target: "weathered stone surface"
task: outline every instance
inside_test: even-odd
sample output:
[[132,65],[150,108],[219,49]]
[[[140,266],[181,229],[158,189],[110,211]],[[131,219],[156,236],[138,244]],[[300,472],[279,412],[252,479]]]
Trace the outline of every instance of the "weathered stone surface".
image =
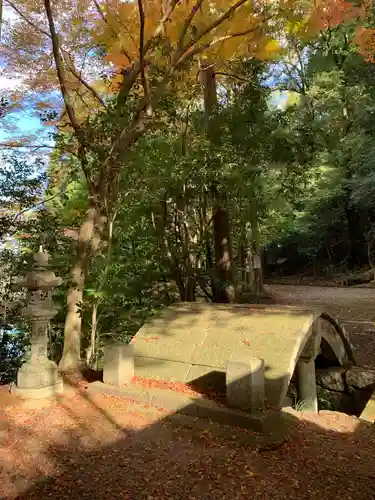
[[[222,425],[216,422],[212,419],[213,413],[206,412],[207,418],[198,418],[191,415],[180,412],[176,413],[160,413],[159,409],[147,406],[145,406],[143,401],[139,403],[136,402],[130,403],[128,410],[139,413],[154,414],[157,419],[161,418],[171,426],[181,429],[182,426],[190,429],[194,429],[198,434],[208,431],[210,435],[227,439],[250,446],[254,446],[258,449],[263,446],[267,446],[281,444],[286,439],[293,427],[287,424],[286,413],[278,414],[274,416],[267,415],[263,420],[260,416],[255,417],[246,414],[246,424],[245,429],[248,430],[249,416],[253,427],[257,426],[260,429],[270,431],[263,434],[257,432],[252,428],[253,432],[247,432],[236,426],[230,425]],[[115,387],[96,382],[88,385],[89,392],[103,392],[111,394],[123,394],[124,387]],[[199,409],[194,405],[196,413]],[[200,414],[204,413],[204,409]]]
[[[282,408],[289,383],[299,357],[306,343],[313,333],[312,325],[320,318],[320,311],[301,307],[279,306],[207,304],[199,303],[185,303],[170,307],[158,318],[144,325],[135,336],[136,357],[135,362],[135,374],[143,377],[186,382],[190,382],[196,378],[194,367],[199,366],[199,373],[219,372],[226,373],[226,361],[235,361],[247,356],[264,359],[266,368],[265,373],[265,388],[267,403],[276,408]],[[326,331],[330,342],[335,342],[335,350],[339,355],[339,363],[346,363],[351,354],[347,352],[339,333],[333,328],[324,328],[326,320],[320,320],[324,323],[318,326],[323,339]],[[179,367],[178,372],[173,366]]]
[[57,365],[50,360],[46,359],[35,363],[31,362],[24,363],[19,370],[17,376],[17,384],[20,389],[32,389],[30,388],[38,389],[62,383],[62,381],[57,369]]
[[345,376],[347,385],[362,389],[370,387],[374,385],[375,387],[375,370],[366,369],[358,367],[353,367],[346,372]]
[[316,370],[316,383],[326,389],[338,391],[345,392],[346,388],[345,381],[345,369],[340,367],[335,367],[331,368],[324,369]]
[[318,412],[318,404],[316,383],[315,376],[315,366],[314,359],[312,359],[307,362],[303,361],[299,361],[296,368],[297,374],[298,396],[299,401],[303,403],[303,407],[305,411]]
[[354,362],[354,358],[353,349],[348,335],[344,328],[340,326],[340,331],[337,330],[332,323],[322,318],[319,318],[319,329],[322,336],[321,352],[325,359],[332,361],[339,360],[342,366],[346,366]]
[[322,338],[320,334],[320,322],[318,327],[315,323],[311,329],[311,335],[305,344],[303,348],[299,358],[305,362],[314,361],[317,356],[319,355],[320,351],[320,347]]
[[64,388],[62,380],[59,380],[56,384],[52,385],[48,385],[43,387],[32,387],[30,384],[29,387],[12,386],[11,392],[18,396],[28,399],[42,399],[56,396],[64,393]]
[[225,372],[216,370],[211,367],[196,365],[192,365],[187,375],[186,379],[191,385],[193,387],[201,388],[202,390],[212,388],[214,388],[224,393],[226,385],[226,377]]
[[254,413],[261,410],[264,406],[265,394],[264,360],[250,357],[236,361],[227,361],[226,370],[226,387],[227,402],[229,407],[240,409],[244,411]]
[[104,348],[103,378],[103,382],[107,384],[118,385],[123,385],[129,383],[132,379],[134,375],[134,345],[114,344],[110,344]]
[[[134,362],[135,375],[148,379],[151,378],[155,380],[163,380],[173,382],[189,381],[194,380],[195,374],[188,376],[193,365],[186,363],[148,357],[135,357]],[[205,367],[207,371],[212,371],[212,367]]]
[[183,414],[187,414],[191,416],[198,416],[197,406],[196,403],[196,399],[188,396],[184,394],[175,393],[171,391],[156,388],[148,389],[149,397],[150,404],[155,407],[170,410],[168,411],[181,412],[181,410]]
[[40,251],[33,256],[34,264],[33,268],[27,275],[25,280],[18,283],[28,288],[28,297],[27,306],[23,308],[23,314],[30,319],[31,327],[31,340],[30,357],[21,367],[17,375],[17,387],[12,390],[26,398],[33,398],[38,399],[61,393],[63,389],[63,383],[55,363],[47,358],[47,328],[50,320],[59,312],[53,307],[51,290],[56,286],[60,286],[62,279],[57,277],[49,268],[48,261],[48,255]]

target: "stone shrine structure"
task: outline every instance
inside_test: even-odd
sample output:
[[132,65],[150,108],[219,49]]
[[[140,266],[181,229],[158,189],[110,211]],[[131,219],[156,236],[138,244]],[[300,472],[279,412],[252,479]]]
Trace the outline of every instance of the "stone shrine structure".
[[49,268],[48,255],[40,249],[33,257],[33,267],[24,280],[20,280],[17,284],[27,288],[27,305],[22,311],[24,316],[30,319],[31,327],[31,350],[29,359],[19,369],[17,377],[17,385],[12,387],[12,392],[24,398],[42,398],[63,392],[63,382],[58,372],[57,365],[49,359],[47,354],[48,342],[47,329],[50,321],[58,312],[52,302],[52,291],[54,287],[61,285],[62,279],[56,276]]

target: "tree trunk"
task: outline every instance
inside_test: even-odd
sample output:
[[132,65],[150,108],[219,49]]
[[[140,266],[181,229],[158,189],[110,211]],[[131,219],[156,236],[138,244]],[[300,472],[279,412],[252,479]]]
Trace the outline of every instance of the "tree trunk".
[[260,235],[258,217],[257,211],[254,207],[251,212],[251,222],[252,244],[252,268],[253,272],[252,287],[252,293],[259,294],[263,292],[263,286],[262,265],[261,252]]
[[363,234],[361,222],[356,209],[350,206],[349,207],[350,201],[346,203],[345,209],[347,220],[349,249],[348,262],[348,268],[351,269],[359,268],[367,262],[366,253],[366,244],[364,234]]
[[242,237],[239,249],[239,261],[241,281],[243,286],[246,286],[246,252],[245,245],[246,241],[244,237]]
[[254,281],[253,270],[253,263],[252,252],[250,247],[248,247],[245,257],[245,278],[244,280],[246,287],[252,287],[253,281]]
[[[98,316],[99,298],[95,298],[92,307],[92,317],[91,330],[90,343],[86,352],[86,365],[96,369],[97,367],[97,344]],[[111,261],[112,252],[113,230],[116,215],[114,214],[108,224],[107,250],[104,271],[99,283],[98,292],[100,293],[107,284],[107,279]]]
[[[213,218],[213,225],[215,256],[216,271],[213,281],[213,301],[226,303],[235,301],[235,293],[233,284],[234,280],[233,270],[229,215],[226,206],[226,200],[224,196],[220,195],[220,187],[213,185],[212,192],[215,199]],[[201,80],[203,84],[206,134],[210,141],[214,144],[218,142],[218,132],[212,119],[217,100],[215,69],[213,64],[206,64],[201,66]]]
[[87,350],[86,355],[86,365],[95,369],[96,369],[96,350],[97,328],[97,320],[98,302],[95,300],[92,307],[92,312],[91,319],[92,317],[91,329],[90,344]]
[[217,204],[214,208],[213,222],[215,253],[216,280],[213,292],[213,301],[220,303],[228,303],[234,301],[233,276],[233,272],[232,259],[233,261],[230,233],[230,223],[227,210],[223,209],[221,204]]
[[64,343],[63,354],[59,364],[59,370],[63,372],[77,370],[81,368],[81,335],[82,319],[81,310],[86,276],[91,264],[91,259],[99,244],[100,240],[100,231],[104,222],[95,206],[91,206],[87,212],[86,217],[80,229],[76,252],[76,257],[70,275],[70,285],[67,294],[67,312],[64,329]]

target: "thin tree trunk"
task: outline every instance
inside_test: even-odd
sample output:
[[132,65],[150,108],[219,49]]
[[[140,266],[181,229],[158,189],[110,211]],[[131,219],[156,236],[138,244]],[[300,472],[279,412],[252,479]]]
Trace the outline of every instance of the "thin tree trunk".
[[251,222],[252,244],[252,268],[253,272],[252,289],[253,293],[258,294],[263,293],[263,287],[262,264],[261,254],[260,233],[259,228],[258,215],[256,209],[253,207],[251,211]]
[[234,292],[231,286],[233,282],[232,249],[230,235],[230,223],[227,210],[222,209],[220,204],[214,207],[213,225],[214,231],[215,255],[215,263],[218,279],[215,287],[214,302],[225,303],[234,302]]
[[74,371],[80,369],[82,365],[81,360],[81,340],[82,318],[81,310],[83,299],[85,280],[91,264],[92,257],[100,242],[100,234],[103,228],[104,220],[100,216],[96,207],[92,205],[87,212],[86,217],[80,229],[76,252],[76,258],[71,271],[70,278],[70,285],[67,294],[67,312],[64,329],[64,345],[63,354],[59,364],[59,371]]
[[[90,344],[86,352],[86,365],[91,366],[94,359],[94,367],[96,370],[96,362],[97,358],[96,353],[97,340],[98,312],[99,300],[97,297],[94,301],[92,309],[92,320],[91,329]],[[116,213],[111,220],[108,225],[108,242],[105,267],[103,275],[99,283],[98,292],[101,292],[107,283],[107,278],[111,261],[114,222],[116,217]]]
[[86,362],[87,366],[92,366],[95,370],[97,366],[93,364],[93,360],[97,360],[95,355],[96,351],[97,329],[97,323],[98,301],[94,301],[92,309],[91,324],[91,329],[90,344],[87,350],[86,355]]
[[241,271],[241,281],[244,287],[246,284],[246,256],[245,243],[245,239],[242,235],[241,245],[240,243],[239,252],[239,263]]
[[253,278],[253,259],[252,252],[250,247],[249,246],[246,253],[245,268],[245,281],[244,279],[247,288],[252,287],[254,279]]

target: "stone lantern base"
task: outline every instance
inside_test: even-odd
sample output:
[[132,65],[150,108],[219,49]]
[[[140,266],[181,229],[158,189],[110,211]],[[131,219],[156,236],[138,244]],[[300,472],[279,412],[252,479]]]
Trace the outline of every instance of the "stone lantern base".
[[13,385],[11,391],[13,393],[24,398],[39,399],[52,396],[63,393],[63,381],[60,375],[59,376],[57,365],[52,361],[48,359],[44,359],[42,360],[25,362],[18,371],[17,380],[17,385]]

